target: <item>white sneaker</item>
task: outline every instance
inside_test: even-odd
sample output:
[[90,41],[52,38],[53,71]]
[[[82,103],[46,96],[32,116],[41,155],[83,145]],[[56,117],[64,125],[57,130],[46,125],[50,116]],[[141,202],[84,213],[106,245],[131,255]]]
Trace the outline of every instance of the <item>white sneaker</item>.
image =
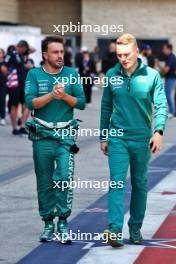
[[88,103],[87,102],[86,107],[91,108],[92,108],[93,104],[92,103]]
[[6,124],[6,123],[5,119],[1,119],[0,124],[0,125],[5,126]]
[[173,118],[175,116],[173,114],[169,113],[168,116],[169,119]]

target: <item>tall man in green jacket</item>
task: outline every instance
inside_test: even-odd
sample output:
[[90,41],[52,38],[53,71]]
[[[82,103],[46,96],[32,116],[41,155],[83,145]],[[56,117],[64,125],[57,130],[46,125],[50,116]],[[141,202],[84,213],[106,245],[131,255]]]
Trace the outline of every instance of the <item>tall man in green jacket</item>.
[[[109,166],[110,170],[110,186],[108,196],[109,211],[108,212],[108,220],[109,228],[104,232],[108,236],[108,240],[111,246],[116,247],[123,246],[122,232],[124,217],[124,189],[129,164],[130,166],[132,190],[130,208],[130,218],[128,222],[130,237],[130,241],[134,244],[142,244],[143,240],[140,230],[143,222],[146,207],[147,191],[147,171],[151,152],[156,153],[161,150],[162,142],[162,137],[167,117],[167,104],[162,82],[159,73],[155,70],[143,64],[138,57],[139,52],[136,40],[132,34],[125,34],[117,39],[116,46],[116,51],[119,62],[107,72],[108,85],[104,89],[101,106],[101,120],[100,124],[101,136],[101,149],[105,155],[108,155]],[[152,103],[154,107],[155,123],[154,132],[152,136]],[[118,188],[119,182],[123,182],[123,188]],[[118,133],[119,129],[123,129],[123,133]],[[108,130],[108,136],[103,132]],[[112,184],[116,181],[116,185]]]
[[52,240],[55,229],[53,220],[57,215],[59,218],[57,225],[58,238],[64,243],[70,243],[67,227],[67,217],[71,214],[72,200],[72,191],[71,184],[74,168],[74,154],[77,150],[75,143],[75,138],[71,136],[69,132],[71,127],[78,127],[73,117],[73,110],[76,108],[83,110],[85,106],[85,98],[82,86],[80,84],[77,71],[73,68],[64,66],[64,48],[63,39],[57,36],[51,36],[45,38],[42,42],[42,54],[44,62],[43,66],[29,71],[26,81],[25,92],[25,99],[27,106],[33,113],[33,119],[27,122],[26,126],[29,132],[29,137],[33,142],[33,154],[37,184],[38,199],[40,216],[45,223],[44,231],[40,237],[40,241],[45,242]]

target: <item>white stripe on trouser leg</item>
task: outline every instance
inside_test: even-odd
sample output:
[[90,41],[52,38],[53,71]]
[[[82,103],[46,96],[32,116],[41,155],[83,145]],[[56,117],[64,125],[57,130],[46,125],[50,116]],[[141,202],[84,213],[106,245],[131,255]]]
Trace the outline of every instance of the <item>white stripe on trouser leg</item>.
[[68,174],[68,178],[69,186],[67,194],[67,206],[70,210],[72,207],[73,191],[72,184],[73,179],[74,165],[74,154],[70,153],[69,160]]

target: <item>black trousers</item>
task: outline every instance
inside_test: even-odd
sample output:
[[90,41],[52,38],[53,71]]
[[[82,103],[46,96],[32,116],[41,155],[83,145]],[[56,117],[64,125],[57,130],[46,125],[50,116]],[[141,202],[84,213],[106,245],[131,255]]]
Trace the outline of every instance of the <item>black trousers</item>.
[[7,87],[3,85],[1,85],[0,88],[0,118],[4,119],[5,117],[5,113],[6,101]]
[[84,82],[83,86],[86,99],[86,103],[91,103],[92,95],[92,84],[87,83],[85,84]]

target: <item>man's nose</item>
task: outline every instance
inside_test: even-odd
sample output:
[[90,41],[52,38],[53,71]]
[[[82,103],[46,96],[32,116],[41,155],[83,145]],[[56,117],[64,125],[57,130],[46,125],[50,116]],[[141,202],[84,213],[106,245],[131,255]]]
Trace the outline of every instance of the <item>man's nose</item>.
[[121,59],[122,62],[125,62],[126,58],[125,56],[122,56]]

